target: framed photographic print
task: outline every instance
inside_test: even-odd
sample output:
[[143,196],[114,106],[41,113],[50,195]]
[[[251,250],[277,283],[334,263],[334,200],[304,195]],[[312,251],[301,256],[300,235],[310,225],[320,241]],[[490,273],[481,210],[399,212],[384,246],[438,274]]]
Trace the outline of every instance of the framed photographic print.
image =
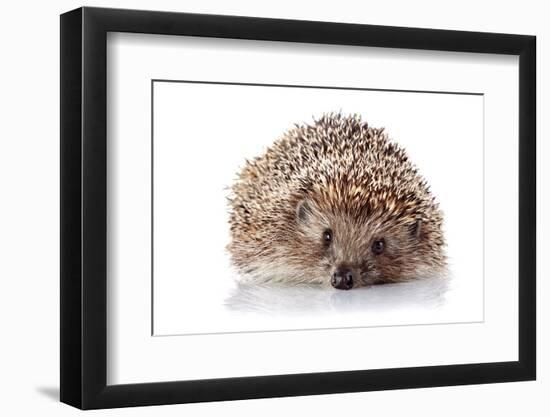
[[84,7],[61,15],[61,401],[83,409],[531,380],[536,375],[535,328],[535,38],[530,36]]

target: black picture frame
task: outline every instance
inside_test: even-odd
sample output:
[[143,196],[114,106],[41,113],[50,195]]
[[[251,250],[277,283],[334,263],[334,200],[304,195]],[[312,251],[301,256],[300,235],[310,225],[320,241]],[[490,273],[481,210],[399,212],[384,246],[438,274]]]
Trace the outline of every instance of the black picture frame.
[[[532,36],[334,23],[164,12],[93,8],[83,7],[61,15],[61,295],[61,366],[60,381],[62,402],[85,409],[290,396],[532,380],[536,378],[536,118],[536,38]],[[123,32],[279,41],[517,55],[519,59],[519,271],[519,361],[506,362],[264,376],[120,385],[106,385],[107,350],[106,335],[107,323],[106,246],[107,242],[106,103],[106,37],[108,32]]]

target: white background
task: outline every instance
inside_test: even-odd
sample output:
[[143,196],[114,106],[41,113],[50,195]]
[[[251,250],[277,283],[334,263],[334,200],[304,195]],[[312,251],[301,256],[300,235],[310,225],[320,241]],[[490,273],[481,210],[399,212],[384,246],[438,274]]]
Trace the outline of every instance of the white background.
[[[2,124],[0,179],[4,197],[1,209],[1,275],[5,286],[0,307],[3,331],[0,365],[3,371],[1,411],[7,415],[43,414],[48,415],[76,415],[77,411],[56,402],[58,387],[58,271],[58,174],[58,13],[81,5],[72,1],[62,1],[54,4],[22,3],[5,6],[2,30],[3,65]],[[105,411],[95,413],[99,415],[180,415],[185,412],[191,415],[277,415],[308,410],[320,415],[363,415],[367,412],[389,415],[401,414],[431,416],[462,416],[466,413],[512,415],[547,415],[550,367],[544,355],[539,355],[539,378],[537,382],[320,396],[301,398],[263,400]],[[174,1],[137,1],[101,2],[89,1],[89,5],[142,8],[355,22],[363,23],[536,34],[538,38],[538,74],[542,74],[547,65],[550,52],[546,46],[550,33],[545,21],[544,3],[531,1],[515,2],[510,6],[502,2],[421,2],[355,3],[343,1],[337,5],[290,1],[265,4],[254,2],[189,1],[184,4]],[[549,274],[548,265],[541,256],[548,251],[548,221],[539,220],[539,278]],[[539,352],[548,351],[549,331],[545,319],[550,312],[547,304],[539,303]],[[539,165],[539,212],[550,209],[548,188],[543,192],[542,184],[549,179],[548,168]],[[539,80],[539,139],[547,132],[547,125],[541,118],[544,102],[550,93],[547,83]],[[538,300],[550,297],[548,283],[540,278]],[[539,148],[539,161],[550,157],[547,145]]]
[[[235,40],[204,39],[113,33],[107,40],[108,172],[108,294],[107,383],[112,384],[223,377],[517,360],[517,257],[517,250],[501,238],[504,224],[511,242],[517,239],[517,119],[517,57],[281,43]],[[428,303],[421,312],[376,307],[374,312],[354,312],[349,322],[335,314],[321,320],[294,320],[293,329],[328,328],[322,331],[232,333],[221,335],[196,334],[205,332],[275,329],[288,326],[284,320],[228,318],[218,305],[174,309],[174,305],[188,303],[185,293],[194,295],[194,289],[180,285],[187,270],[200,274],[190,260],[203,260],[222,281],[228,279],[224,259],[215,258],[215,247],[226,230],[225,218],[219,215],[226,208],[197,204],[216,185],[221,188],[224,178],[217,177],[237,155],[221,147],[233,144],[247,144],[243,151],[252,153],[261,140],[243,133],[253,131],[277,134],[292,118],[306,118],[314,89],[289,99],[293,104],[271,110],[244,91],[226,107],[250,100],[274,115],[257,121],[266,126],[242,129],[237,120],[226,121],[218,114],[231,115],[217,95],[212,99],[201,95],[201,100],[218,102],[207,107],[211,118],[201,122],[200,102],[191,92],[175,94],[176,88],[156,87],[162,94],[155,108],[156,239],[155,282],[155,329],[161,334],[192,332],[184,336],[150,337],[150,110],[150,78],[179,79],[221,79],[236,81],[262,81],[276,84],[391,87],[411,90],[484,92],[484,110],[476,99],[422,95],[420,101],[413,93],[392,101],[391,94],[373,93],[380,105],[367,105],[366,93],[326,91],[316,94],[315,106],[337,103],[345,111],[360,110],[392,129],[426,173],[447,213],[447,234],[454,278],[450,295],[456,301],[435,312]],[[492,215],[485,217],[485,321],[480,323],[481,200],[481,149],[485,148],[486,211]],[[183,253],[182,237],[200,234],[213,238],[189,256]],[[387,286],[366,292],[363,298],[392,299],[397,291]],[[370,325],[425,323],[437,315],[436,322],[460,324],[386,328]],[[195,188],[186,189],[190,198],[176,190],[186,188],[186,165],[194,165]],[[195,297],[212,302],[223,287],[214,281],[209,295],[204,288]],[[416,281],[403,298],[414,299],[416,293],[436,293],[437,289],[428,289]],[[195,210],[197,229],[182,232],[186,211]],[[345,344],[358,355],[335,356],[330,354]],[[346,301],[363,295],[357,290],[339,294]],[[224,155],[223,163],[217,163],[215,156],[206,158],[213,150]],[[236,130],[243,138],[230,140],[224,136]],[[476,246],[470,247],[464,224],[473,230],[470,237]],[[270,90],[280,94],[298,94],[299,90]],[[473,201],[464,210],[464,195]],[[216,116],[224,129],[216,131]],[[201,163],[216,165],[206,171]],[[241,104],[244,113],[251,113],[246,104]],[[221,192],[211,192],[223,202]],[[186,153],[198,161],[185,160]],[[479,134],[483,123],[485,140]],[[465,175],[450,176],[466,169]],[[188,114],[194,122],[184,123]],[[195,138],[178,138],[186,133]],[[212,252],[212,259],[201,258]],[[225,346],[221,356],[218,345]]]

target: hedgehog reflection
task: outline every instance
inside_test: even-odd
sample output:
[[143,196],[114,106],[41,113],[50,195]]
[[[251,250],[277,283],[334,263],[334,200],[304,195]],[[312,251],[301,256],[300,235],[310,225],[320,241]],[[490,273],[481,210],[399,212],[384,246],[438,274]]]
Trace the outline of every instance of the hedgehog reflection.
[[323,116],[310,125],[297,125],[287,132],[260,156],[246,163],[232,187],[232,194],[229,200],[231,241],[228,247],[233,263],[241,273],[254,282],[268,282],[323,284],[346,290],[367,285],[408,281],[420,276],[439,274],[444,270],[446,262],[444,251],[445,242],[442,230],[443,216],[426,182],[408,158],[404,150],[390,140],[383,129],[372,128],[357,115],[347,116],[331,113]]
[[398,284],[390,284],[381,286],[365,287],[355,291],[348,292],[320,290],[318,285],[299,284],[291,285],[280,283],[266,283],[260,284],[248,282],[239,282],[226,299],[225,304],[227,309],[238,312],[285,316],[317,316],[321,314],[342,313],[365,313],[382,314],[406,309],[408,312],[441,308],[445,303],[450,281],[439,277],[418,279]]

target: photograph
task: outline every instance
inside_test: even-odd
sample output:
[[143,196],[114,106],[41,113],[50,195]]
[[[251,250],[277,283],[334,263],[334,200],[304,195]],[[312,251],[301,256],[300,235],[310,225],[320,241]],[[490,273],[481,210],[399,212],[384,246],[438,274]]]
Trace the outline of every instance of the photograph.
[[[470,322],[483,321],[483,199],[484,167],[483,94],[472,92],[391,91],[329,86],[270,85],[182,80],[152,80],[152,235],[153,335],[164,335]],[[201,320],[186,320],[196,314]]]

